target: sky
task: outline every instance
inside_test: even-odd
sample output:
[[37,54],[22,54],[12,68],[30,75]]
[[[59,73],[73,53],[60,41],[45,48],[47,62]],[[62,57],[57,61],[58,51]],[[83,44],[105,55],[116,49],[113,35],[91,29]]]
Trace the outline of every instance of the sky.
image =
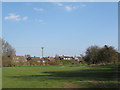
[[7,41],[15,48],[17,56],[18,55],[22,55],[29,54],[32,56],[42,56],[42,52],[41,47],[44,47],[44,56],[55,56],[56,54],[61,55],[74,56],[78,56],[81,54],[85,54],[86,49],[90,46],[95,45],[102,47],[105,45],[114,46],[116,50],[118,47],[118,9],[117,2],[64,2],[41,2],[37,3],[31,2],[22,2],[24,3],[16,2],[4,2],[2,5],[2,38]]

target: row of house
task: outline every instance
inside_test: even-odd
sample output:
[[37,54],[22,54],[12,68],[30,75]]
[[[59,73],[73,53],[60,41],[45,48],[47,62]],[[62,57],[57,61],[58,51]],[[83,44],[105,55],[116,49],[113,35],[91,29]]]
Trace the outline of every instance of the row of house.
[[82,57],[76,57],[64,56],[60,56],[58,57],[54,57],[59,59],[62,60],[74,60],[72,59],[77,60],[79,61],[81,58]]
[[46,57],[42,58],[33,56],[35,57],[31,57],[30,55],[20,56],[15,56],[17,55],[13,56],[13,61],[18,62],[23,61],[21,62],[26,62],[30,60],[36,60],[38,62],[45,62],[47,60],[48,61],[52,61],[56,59],[59,60],[73,60],[73,59],[77,61],[78,61],[82,58],[80,57],[73,57],[67,56],[63,56],[53,57],[55,58],[51,57]]
[[41,62],[41,61],[40,57],[33,57],[26,55],[28,56],[24,55],[26,56],[15,56],[17,55],[13,56],[13,60],[14,62],[18,62],[23,61],[21,62],[26,62],[30,60],[37,60],[37,62]]

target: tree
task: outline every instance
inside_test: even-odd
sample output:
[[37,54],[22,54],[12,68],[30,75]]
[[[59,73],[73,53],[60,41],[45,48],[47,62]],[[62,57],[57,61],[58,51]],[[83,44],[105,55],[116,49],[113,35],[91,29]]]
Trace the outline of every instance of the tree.
[[96,64],[98,61],[98,53],[100,49],[98,46],[91,46],[87,48],[86,52],[85,61],[89,64]]
[[5,66],[12,66],[13,63],[12,58],[13,55],[16,55],[16,52],[14,48],[7,42],[1,38],[0,37],[0,41],[2,42],[1,46],[2,44],[2,65]]
[[16,52],[14,48],[6,41],[6,43],[2,38],[2,56],[8,56],[9,57],[16,54]]
[[106,64],[111,63],[117,63],[118,59],[118,54],[117,50],[114,49],[114,47],[105,45],[104,47],[100,48],[97,46],[92,46],[88,48],[87,48],[85,57],[85,61],[89,64],[98,64],[102,63]]
[[114,47],[105,45],[102,49],[101,47],[101,50],[99,52],[99,58],[102,63],[117,63],[118,59],[118,54],[117,50],[114,49]]

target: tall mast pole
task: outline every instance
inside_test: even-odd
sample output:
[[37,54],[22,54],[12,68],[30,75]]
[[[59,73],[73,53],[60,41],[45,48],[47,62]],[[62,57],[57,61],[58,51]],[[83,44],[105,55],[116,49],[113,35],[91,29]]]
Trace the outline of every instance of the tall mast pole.
[[42,59],[43,57],[43,51],[44,47],[41,47],[42,51]]

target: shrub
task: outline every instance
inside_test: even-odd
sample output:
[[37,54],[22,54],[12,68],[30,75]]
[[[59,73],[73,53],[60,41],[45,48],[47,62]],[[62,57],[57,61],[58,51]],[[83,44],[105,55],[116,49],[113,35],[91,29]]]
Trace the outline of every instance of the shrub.
[[49,61],[49,65],[60,65],[61,63],[61,61],[59,60],[52,60],[54,61]]
[[2,66],[12,66],[13,65],[12,58],[11,57],[3,56],[2,57]]

